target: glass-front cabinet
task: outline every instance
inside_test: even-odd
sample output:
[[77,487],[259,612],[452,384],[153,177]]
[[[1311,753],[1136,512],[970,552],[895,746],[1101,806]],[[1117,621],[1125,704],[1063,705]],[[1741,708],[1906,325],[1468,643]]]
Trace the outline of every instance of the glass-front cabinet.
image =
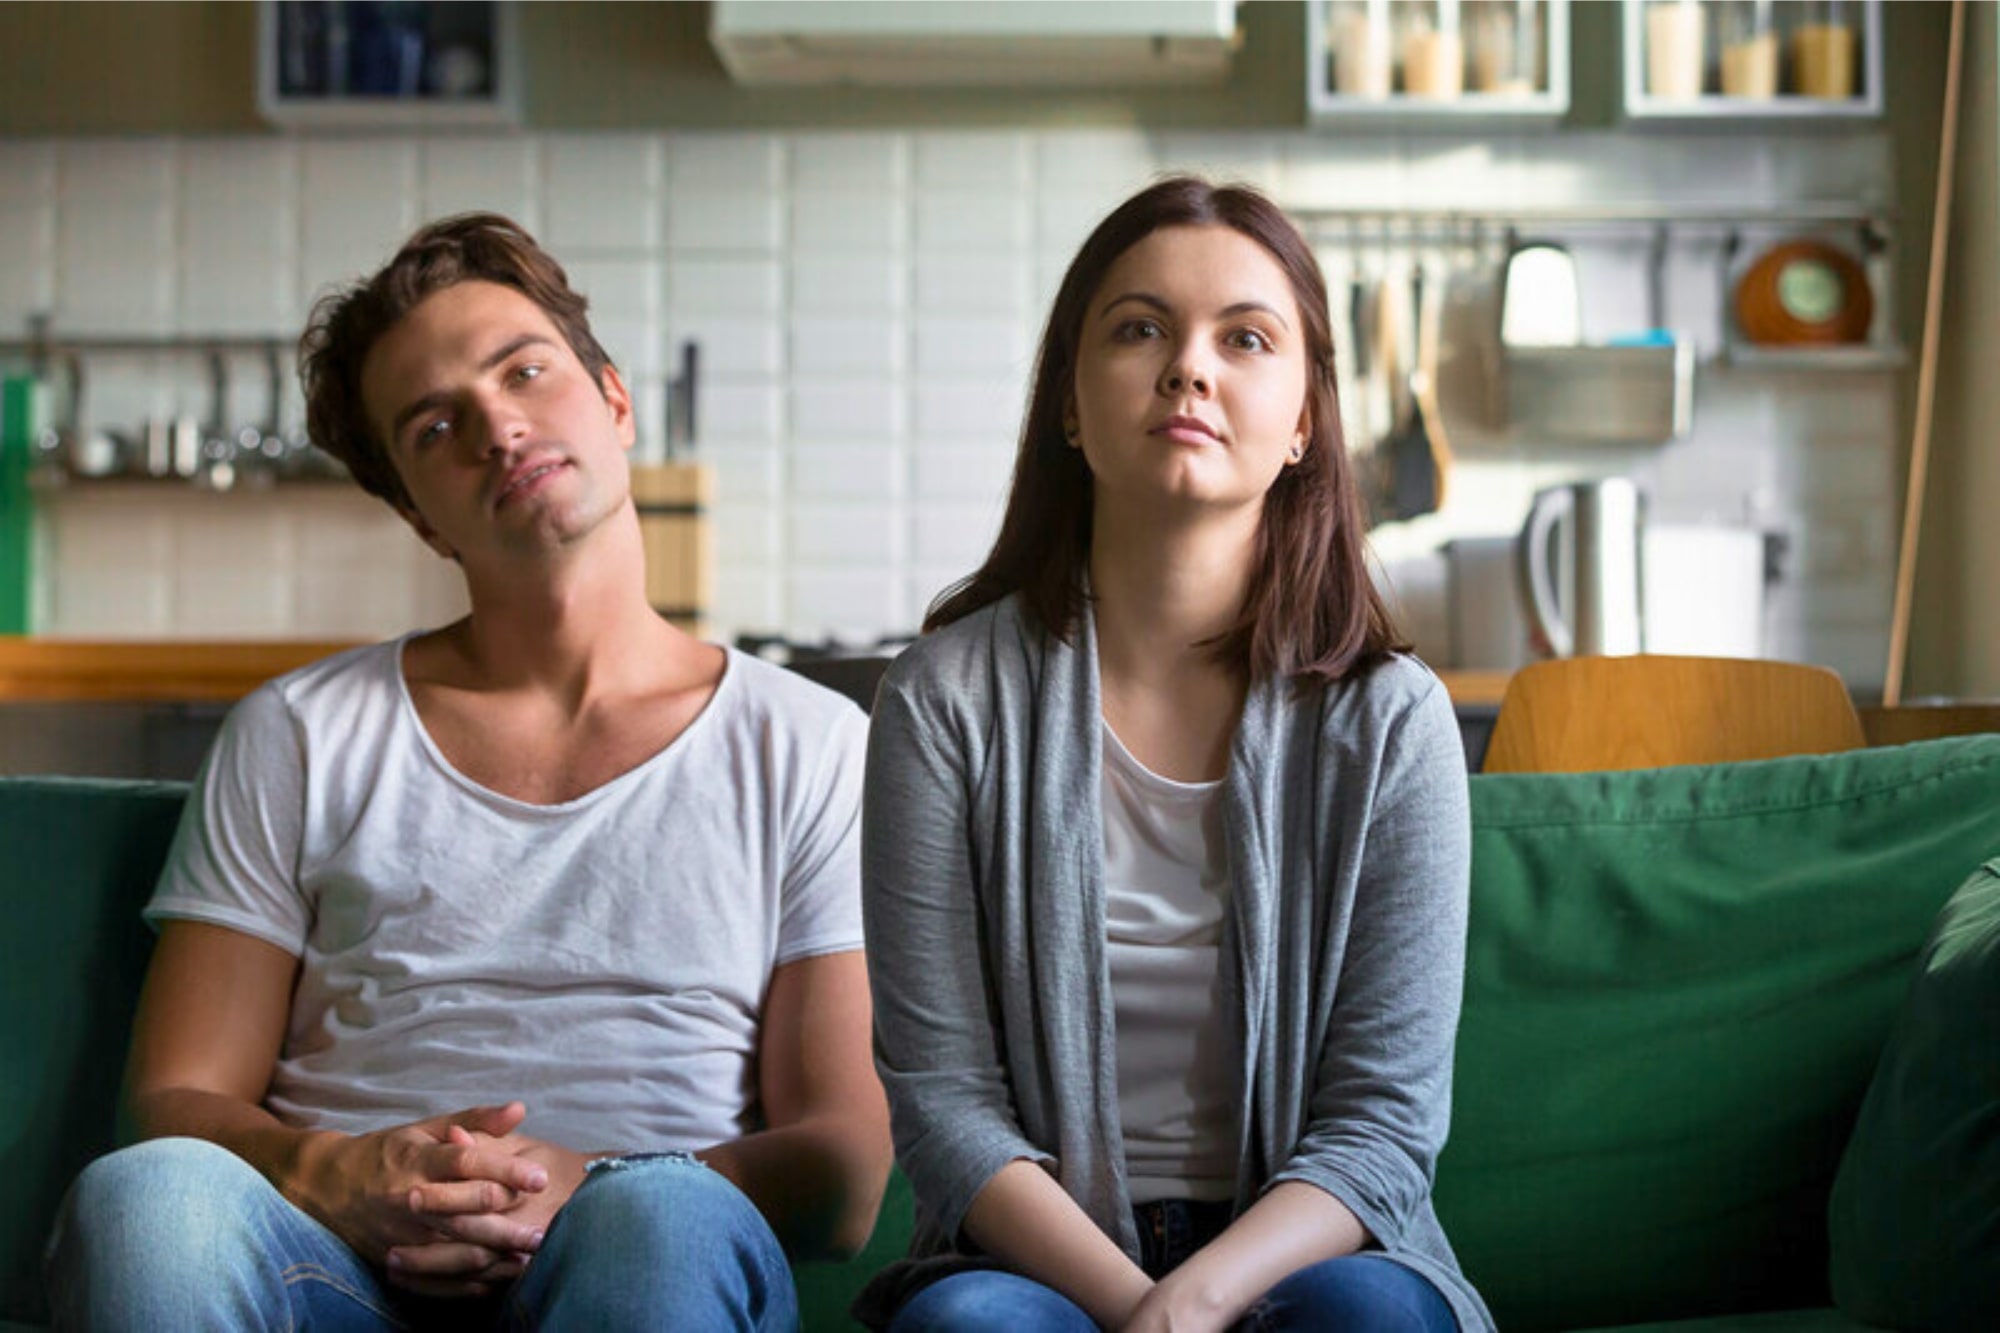
[[1372,119],[1461,125],[1468,118],[1503,117],[1513,120],[1556,120],[1569,106],[1569,33],[1567,0],[1312,0],[1308,5],[1308,102],[1314,120],[1324,123]]
[[427,128],[508,125],[520,120],[521,81],[517,4],[491,0],[436,3],[429,0],[263,0],[259,7],[258,83],[260,112],[272,123],[289,128]]
[[1633,120],[1766,119],[1815,120],[1880,116],[1883,106],[1880,0],[1623,0],[1624,108]]

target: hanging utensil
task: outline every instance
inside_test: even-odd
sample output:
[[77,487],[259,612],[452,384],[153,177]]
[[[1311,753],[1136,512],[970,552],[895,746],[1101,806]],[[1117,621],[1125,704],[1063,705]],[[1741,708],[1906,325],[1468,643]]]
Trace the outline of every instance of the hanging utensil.
[[1415,351],[1403,391],[1404,406],[1399,417],[1399,426],[1384,447],[1386,456],[1384,508],[1388,516],[1401,520],[1435,512],[1440,502],[1440,475],[1434,446],[1425,418],[1421,400],[1428,391],[1424,382],[1423,367],[1425,283],[1424,267],[1421,257],[1413,258],[1410,283],[1412,332]]

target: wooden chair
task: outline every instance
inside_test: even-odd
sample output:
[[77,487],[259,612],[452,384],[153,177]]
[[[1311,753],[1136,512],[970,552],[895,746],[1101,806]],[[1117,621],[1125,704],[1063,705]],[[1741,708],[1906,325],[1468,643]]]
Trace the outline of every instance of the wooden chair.
[[1860,718],[1869,746],[1888,746],[1961,735],[2000,731],[2000,703],[1967,703],[1963,704],[1920,704],[1895,707],[1875,706],[1861,708]]
[[1523,667],[1508,683],[1482,770],[1487,773],[1600,771],[1745,760],[1856,749],[1866,744],[1861,723],[1841,677],[1827,668],[1761,660],[1642,655],[1561,659]]

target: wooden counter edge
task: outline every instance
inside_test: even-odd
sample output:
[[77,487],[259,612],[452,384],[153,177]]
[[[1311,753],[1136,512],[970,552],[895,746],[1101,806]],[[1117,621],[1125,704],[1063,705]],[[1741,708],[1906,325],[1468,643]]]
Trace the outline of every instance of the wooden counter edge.
[[110,641],[0,636],[0,702],[230,702],[242,697],[267,680],[356,645],[356,641]]
[[[358,641],[116,641],[0,636],[0,702],[227,702],[239,699],[267,680],[356,645]],[[1439,672],[1455,704],[1462,706],[1497,706],[1504,694],[1509,672]]]

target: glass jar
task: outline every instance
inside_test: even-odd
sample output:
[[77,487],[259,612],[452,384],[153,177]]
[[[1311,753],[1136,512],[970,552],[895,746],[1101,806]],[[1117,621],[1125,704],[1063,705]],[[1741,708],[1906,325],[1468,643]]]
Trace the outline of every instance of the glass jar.
[[1660,100],[1693,100],[1703,93],[1706,60],[1706,12],[1699,0],[1651,0],[1645,11],[1647,94]]
[[1724,96],[1768,101],[1778,94],[1779,44],[1773,18],[1772,0],[1724,0],[1718,16],[1720,51],[1720,86]]
[[1328,6],[1328,44],[1332,62],[1334,91],[1340,95],[1381,100],[1389,95],[1393,80],[1393,58],[1389,0],[1336,0]]
[[1857,44],[1856,18],[1851,5],[1842,0],[1811,0],[1800,5],[1789,43],[1793,90],[1802,96],[1827,99],[1847,99],[1854,96]]
[[1459,0],[1408,0],[1401,6],[1401,38],[1399,44],[1404,90],[1409,96],[1442,100],[1456,99],[1464,89],[1464,51],[1461,37]]
[[1541,64],[1543,17],[1541,0],[1469,0],[1466,22],[1473,91],[1497,96],[1531,96],[1542,89]]

